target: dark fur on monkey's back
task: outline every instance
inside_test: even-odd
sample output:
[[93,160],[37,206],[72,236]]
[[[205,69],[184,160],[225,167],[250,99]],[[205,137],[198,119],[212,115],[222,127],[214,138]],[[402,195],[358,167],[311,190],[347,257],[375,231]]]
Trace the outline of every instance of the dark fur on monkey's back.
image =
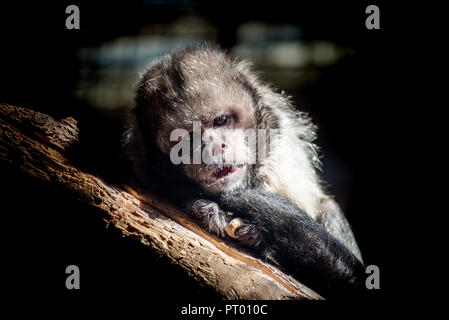
[[[187,206],[188,210],[206,226],[210,226],[216,219],[215,232],[222,236],[230,219],[241,218],[245,225],[237,230],[233,241],[256,256],[270,262],[312,288],[325,297],[338,297],[360,292],[364,283],[364,266],[358,258],[359,252],[349,226],[338,208],[328,215],[319,215],[316,219],[325,220],[322,225],[311,217],[315,215],[292,200],[269,191],[270,179],[278,169],[287,168],[292,171],[300,167],[304,175],[293,175],[295,179],[288,189],[302,183],[320,195],[316,198],[327,197],[321,190],[312,165],[317,155],[313,144],[314,128],[306,116],[293,110],[287,98],[276,93],[258,80],[247,64],[230,58],[221,50],[212,46],[200,45],[183,48],[154,62],[142,76],[137,89],[136,106],[130,114],[129,126],[124,135],[124,152],[132,162],[137,178],[149,189],[181,206],[199,201],[214,210],[213,214]],[[210,101],[210,95],[226,97],[224,102],[230,104],[235,96],[235,87],[238,93],[249,98],[241,105],[247,104],[246,116],[251,118],[255,129],[280,129],[278,136],[288,137],[292,142],[286,148],[293,154],[298,147],[302,153],[299,162],[282,162],[290,155],[268,153],[274,171],[266,170],[261,174],[264,165],[259,163],[249,167],[246,175],[235,189],[211,193],[187,176],[181,167],[172,164],[167,154],[170,146],[166,140],[166,133],[188,120],[199,119],[195,109],[202,108],[203,101]],[[328,232],[323,225],[330,225],[337,234]],[[311,190],[306,189],[295,194],[302,196]],[[200,88],[192,89],[196,83],[201,83]]]

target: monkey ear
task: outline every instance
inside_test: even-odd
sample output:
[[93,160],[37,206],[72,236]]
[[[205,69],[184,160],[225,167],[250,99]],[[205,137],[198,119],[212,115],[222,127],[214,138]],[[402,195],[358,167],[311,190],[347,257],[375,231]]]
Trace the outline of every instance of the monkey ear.
[[121,138],[121,142],[122,150],[126,151],[129,148],[133,141],[135,137],[135,132],[138,127],[137,119],[136,116],[135,112],[135,108],[133,108],[133,109],[129,111],[124,124],[123,133]]

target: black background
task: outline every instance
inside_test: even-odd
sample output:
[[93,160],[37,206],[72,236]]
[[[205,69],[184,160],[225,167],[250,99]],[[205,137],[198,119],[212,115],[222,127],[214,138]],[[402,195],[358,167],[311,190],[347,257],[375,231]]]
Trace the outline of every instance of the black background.
[[[140,1],[128,1],[122,4],[103,2],[73,2],[81,7],[82,30],[66,30],[65,25],[65,7],[71,3],[63,1],[55,4],[30,3],[2,4],[0,8],[0,101],[45,112],[57,119],[68,116],[78,119],[82,137],[88,136],[81,162],[96,173],[107,175],[115,167],[112,158],[118,147],[120,119],[100,113],[77,101],[69,92],[76,86],[76,71],[79,66],[75,51],[83,46],[98,44],[121,35],[134,34],[145,21],[165,22],[183,14],[185,10],[194,10],[205,16],[218,27],[218,43],[228,49],[235,41],[234,27],[242,21],[256,19],[274,23],[278,22],[300,24],[306,36],[312,39],[325,39],[355,48],[355,56],[330,68],[317,85],[304,91],[305,99],[315,108],[307,110],[320,127],[321,142],[336,152],[351,172],[350,198],[345,210],[359,243],[366,263],[378,265],[381,271],[381,290],[374,292],[368,306],[395,301],[407,292],[403,284],[409,280],[404,273],[411,262],[401,258],[405,252],[404,228],[397,222],[410,214],[401,203],[405,201],[397,189],[406,165],[400,156],[403,146],[400,137],[404,108],[400,95],[399,67],[404,61],[398,49],[405,36],[397,26],[400,13],[380,1],[374,1],[381,8],[381,30],[366,30],[364,10],[369,3],[362,1],[329,2],[317,1],[301,2],[295,5],[282,1],[246,3],[240,1],[202,2],[186,7],[175,1],[158,9],[145,9]],[[2,256],[4,287],[13,301],[27,297],[26,301],[55,301],[69,305],[83,306],[90,303],[101,307],[100,300],[117,301],[123,298],[144,299],[146,309],[158,309],[163,301],[170,315],[177,315],[178,307],[191,302],[216,301],[215,293],[200,287],[164,260],[156,257],[135,239],[122,237],[113,227],[108,228],[99,214],[76,201],[72,195],[34,181],[2,163]],[[79,265],[81,272],[81,291],[68,291],[65,287],[65,267],[70,264]],[[300,302],[275,304],[276,312],[297,312]]]

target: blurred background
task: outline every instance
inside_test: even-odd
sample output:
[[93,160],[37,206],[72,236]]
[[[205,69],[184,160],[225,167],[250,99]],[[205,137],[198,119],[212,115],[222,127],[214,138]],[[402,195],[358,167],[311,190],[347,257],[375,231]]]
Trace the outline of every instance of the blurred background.
[[[47,113],[58,119],[71,115],[79,121],[85,158],[81,163],[96,173],[105,175],[117,169],[113,158],[117,151],[124,111],[133,106],[134,86],[140,74],[152,60],[188,43],[208,41],[218,44],[233,55],[253,61],[262,78],[293,97],[298,108],[309,113],[319,128],[317,144],[321,147],[323,174],[330,192],[342,207],[352,225],[367,264],[378,264],[388,278],[385,250],[390,244],[384,238],[389,232],[384,200],[389,196],[382,191],[388,160],[386,146],[383,142],[388,133],[385,117],[394,107],[387,101],[391,82],[388,71],[393,65],[388,57],[387,46],[390,18],[387,10],[381,10],[381,30],[371,31],[365,28],[365,8],[371,3],[364,1],[298,1],[294,4],[283,0],[266,2],[171,0],[129,0],[120,4],[114,2],[62,1],[56,3],[0,4],[0,102],[26,107]],[[63,265],[76,264],[81,267],[82,283],[88,292],[115,292],[119,290],[152,287],[149,297],[153,299],[193,297],[202,298],[205,292],[163,261],[159,261],[133,239],[123,239],[117,231],[106,228],[100,216],[96,225],[91,220],[91,212],[59,190],[45,191],[36,183],[11,168],[2,168],[6,200],[21,202],[18,193],[31,199],[14,210],[24,216],[32,204],[34,211],[42,210],[53,225],[55,215],[65,228],[55,225],[51,232],[35,215],[26,218],[45,229],[38,236],[31,226],[27,230],[33,239],[33,257],[45,264],[43,285],[71,295],[79,294],[64,290]],[[65,25],[65,7],[74,3],[80,7],[80,30],[66,30]],[[25,271],[12,246],[12,269]],[[173,275],[164,283],[154,278],[154,272],[169,272]],[[115,283],[119,273],[131,278],[129,283]],[[17,240],[17,245],[25,247],[30,243]],[[62,240],[54,244],[55,235]]]

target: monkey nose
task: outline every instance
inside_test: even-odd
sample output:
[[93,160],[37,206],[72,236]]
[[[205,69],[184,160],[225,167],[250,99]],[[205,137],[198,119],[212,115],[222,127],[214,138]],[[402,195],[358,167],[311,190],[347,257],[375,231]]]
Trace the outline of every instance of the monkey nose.
[[214,149],[214,153],[216,154],[223,153],[224,151],[227,147],[225,143],[221,143],[220,145],[216,145]]

